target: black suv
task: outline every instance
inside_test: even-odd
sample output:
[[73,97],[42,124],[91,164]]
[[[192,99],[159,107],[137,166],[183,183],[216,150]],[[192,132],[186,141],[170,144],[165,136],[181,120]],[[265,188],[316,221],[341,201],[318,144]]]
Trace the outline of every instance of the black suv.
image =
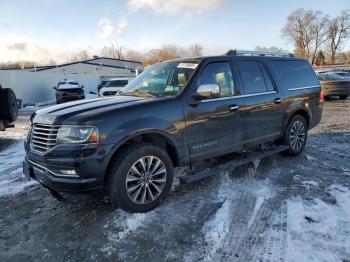
[[123,89],[118,96],[73,102],[62,105],[58,105],[37,111],[31,118],[31,129],[25,142],[26,156],[24,163],[24,172],[47,187],[57,191],[79,191],[104,190],[110,197],[112,201],[124,209],[135,212],[145,212],[158,206],[169,192],[173,181],[173,167],[187,165],[194,162],[234,152],[239,152],[248,148],[272,142],[289,146],[286,154],[297,155],[303,151],[309,130],[319,123],[322,115],[323,97],[318,78],[307,61],[286,55],[262,54],[230,52],[227,55],[173,60],[152,65]]

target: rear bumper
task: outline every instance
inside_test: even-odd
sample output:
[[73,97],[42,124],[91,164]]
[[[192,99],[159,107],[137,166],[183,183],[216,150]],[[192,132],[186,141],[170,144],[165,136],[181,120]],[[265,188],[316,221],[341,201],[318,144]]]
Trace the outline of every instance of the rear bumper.
[[57,102],[66,102],[78,100],[83,99],[85,99],[85,96],[83,95],[78,95],[76,96],[72,96],[58,97],[56,98]]

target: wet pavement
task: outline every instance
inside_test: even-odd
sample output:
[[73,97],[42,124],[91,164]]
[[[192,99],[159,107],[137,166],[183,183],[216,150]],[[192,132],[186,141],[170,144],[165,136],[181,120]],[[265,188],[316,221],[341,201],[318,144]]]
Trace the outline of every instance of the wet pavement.
[[[326,101],[322,123],[310,132],[305,152],[297,157],[287,157],[279,154],[238,168],[230,168],[230,157],[226,156],[215,160],[198,172],[211,172],[213,176],[205,180],[192,184],[182,184],[176,179],[172,192],[159,208],[144,214],[131,214],[112,207],[100,194],[86,195],[65,195],[66,201],[61,203],[51,196],[46,190],[34,182],[12,193],[0,195],[0,261],[202,261],[297,261],[293,255],[299,241],[303,241],[315,251],[312,257],[305,255],[304,259],[317,261],[324,254],[334,254],[335,260],[350,260],[350,218],[345,210],[344,219],[333,224],[339,238],[335,238],[330,231],[318,233],[319,228],[310,228],[315,225],[322,225],[323,217],[315,217],[308,207],[317,207],[318,201],[331,208],[341,205],[333,193],[335,184],[347,201],[346,193],[350,186],[350,101],[331,100]],[[0,163],[0,187],[6,184],[1,179],[11,172],[10,183],[22,183],[23,179],[20,169],[23,152],[18,152],[26,132],[28,116],[22,116],[16,130],[9,130],[0,135],[0,162],[11,152],[17,160],[7,164]],[[303,213],[301,228],[293,227],[293,208],[299,202],[303,203],[305,214]],[[325,241],[320,244],[307,243],[315,237]],[[177,176],[183,175],[184,169],[177,169]]]

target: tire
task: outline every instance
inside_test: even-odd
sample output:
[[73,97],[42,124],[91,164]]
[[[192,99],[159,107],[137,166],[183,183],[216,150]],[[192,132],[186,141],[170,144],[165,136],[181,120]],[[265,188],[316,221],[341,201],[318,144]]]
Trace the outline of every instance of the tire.
[[290,148],[284,152],[287,155],[294,156],[298,155],[304,150],[307,139],[307,122],[305,118],[300,115],[296,115],[292,117],[292,118],[289,122],[284,133],[283,140],[283,144],[287,145]]
[[139,213],[143,212],[147,212],[159,206],[164,199],[169,194],[173,180],[173,169],[172,162],[166,151],[154,145],[143,143],[145,144],[134,145],[127,148],[113,160],[114,162],[108,177],[106,188],[112,203],[120,207],[126,211]]
[[15,94],[13,90],[8,88],[6,88],[0,90],[0,118],[6,120],[11,123],[12,122],[13,122],[17,119],[18,113],[17,102]]
[[347,99],[348,95],[341,95],[338,97],[342,100],[343,100]]

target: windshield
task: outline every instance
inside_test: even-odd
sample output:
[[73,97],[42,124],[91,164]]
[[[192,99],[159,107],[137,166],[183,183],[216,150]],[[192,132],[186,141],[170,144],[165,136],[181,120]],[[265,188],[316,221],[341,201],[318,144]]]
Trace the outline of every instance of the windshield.
[[122,90],[122,94],[133,94],[143,96],[151,95],[156,97],[167,96],[174,96],[179,94],[185,87],[188,81],[194,72],[198,65],[199,61],[170,61],[172,62],[167,62],[155,64],[151,66],[140,75],[132,81],[124,88]]
[[128,84],[128,80],[110,80],[112,81],[108,81],[105,86],[106,87],[123,87],[127,85]]

